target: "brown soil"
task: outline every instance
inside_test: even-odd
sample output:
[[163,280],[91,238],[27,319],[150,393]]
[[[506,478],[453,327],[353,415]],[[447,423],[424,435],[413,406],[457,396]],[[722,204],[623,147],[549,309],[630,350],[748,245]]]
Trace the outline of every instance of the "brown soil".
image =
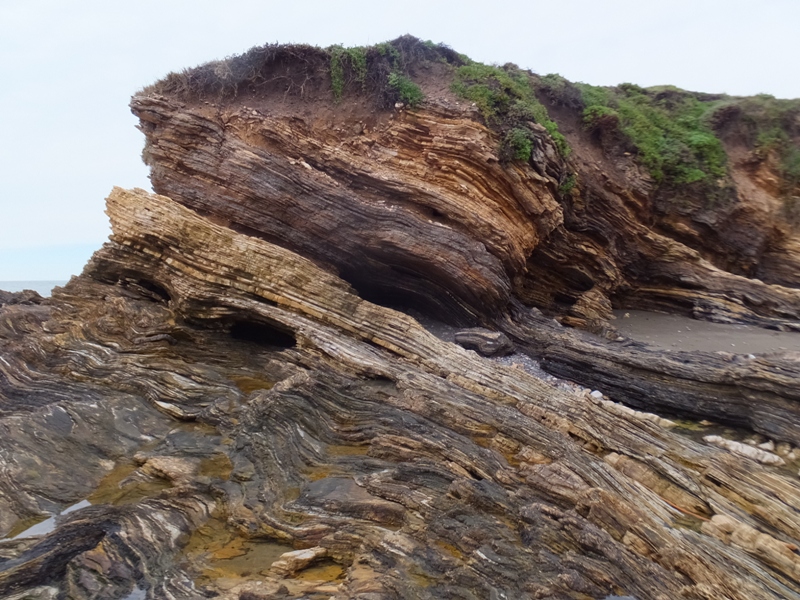
[[[397,111],[396,107],[381,107],[377,96],[373,91],[365,92],[354,82],[348,79],[343,95],[339,101],[334,100],[328,63],[317,65],[307,65],[301,73],[280,70],[276,68],[270,85],[245,86],[232,98],[214,98],[212,94],[184,100],[204,109],[207,114],[214,114],[223,107],[228,111],[234,109],[255,110],[262,114],[277,117],[301,118],[316,128],[352,131],[355,137],[365,131],[384,127]],[[411,78],[420,88],[424,95],[423,105],[441,107],[448,110],[471,110],[469,103],[457,97],[450,88],[453,80],[454,67],[445,62],[421,61],[413,65]]]

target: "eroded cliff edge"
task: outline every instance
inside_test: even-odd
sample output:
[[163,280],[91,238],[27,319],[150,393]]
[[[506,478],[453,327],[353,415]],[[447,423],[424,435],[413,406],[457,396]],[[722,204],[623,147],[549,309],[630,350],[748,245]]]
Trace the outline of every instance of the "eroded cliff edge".
[[[794,385],[752,384],[748,371],[762,364],[739,365],[733,358],[713,355],[691,359],[647,352],[630,343],[602,350],[588,337],[553,334],[544,326],[525,327],[529,306],[566,324],[608,333],[612,306],[667,310],[713,320],[750,322],[773,328],[797,328],[800,290],[749,277],[768,257],[781,256],[791,264],[794,226],[783,210],[795,198],[797,181],[770,168],[772,154],[758,163],[760,137],[744,135],[752,110],[734,98],[698,121],[686,140],[677,133],[658,129],[652,134],[664,147],[660,173],[647,168],[644,142],[626,134],[621,115],[631,98],[604,99],[621,112],[597,105],[597,89],[583,98],[573,83],[533,76],[512,66],[481,66],[449,49],[405,37],[388,44],[359,49],[266,46],[234,58],[171,75],[134,96],[131,106],[146,137],[144,154],[155,190],[230,228],[295,251],[352,284],[362,298],[391,307],[410,307],[460,325],[483,325],[502,330],[533,352],[551,372],[606,391],[630,405],[741,424],[780,440],[799,441]],[[782,132],[789,157],[797,144],[799,108],[789,103],[759,127]],[[708,108],[689,93],[653,91],[650,99],[640,87],[630,92],[637,102]],[[766,358],[765,370],[780,372],[784,357]],[[749,143],[748,169],[738,164]],[[670,116],[634,113],[640,119]]]
[[[637,284],[638,296],[697,312],[773,325],[791,325],[796,292],[722,270],[694,250],[630,217],[632,196],[590,185],[565,186],[577,157],[564,159],[563,146],[544,125],[532,122],[528,163],[504,158],[499,130],[486,126],[482,115],[437,82],[462,58],[448,51],[404,39],[391,47],[433,53],[437,60],[411,61],[377,81],[356,78],[362,103],[337,102],[330,72],[331,51],[264,48],[261,79],[229,98],[223,86],[212,100],[151,90],[133,100],[148,136],[154,184],[176,198],[115,189],[107,200],[113,235],[80,276],[42,303],[3,306],[0,320],[0,531],[15,534],[41,515],[88,499],[44,536],[0,541],[0,594],[13,598],[800,598],[798,453],[784,459],[764,451],[763,462],[698,442],[656,416],[547,381],[525,369],[528,353],[549,369],[602,389],[608,397],[650,410],[707,416],[763,432],[777,441],[799,445],[797,357],[663,352],[627,340],[596,338],[564,327],[535,307],[567,321],[602,329],[610,300]],[[492,325],[513,338],[520,358],[514,367],[437,339],[404,313],[379,304],[405,305],[465,324]],[[629,251],[661,275],[646,289],[628,256],[596,231],[614,224]],[[428,95],[413,111],[387,82],[391,73],[418,82]],[[614,204],[606,225],[582,230],[575,206]],[[235,71],[235,63],[219,63],[178,77],[209,76],[214,85]],[[610,277],[590,280],[602,264]]]
[[[697,103],[701,110],[711,111],[690,93],[637,91],[605,102],[620,109],[586,104],[595,101],[564,80],[559,86],[508,65],[502,68],[477,65],[448,49],[406,37],[387,45],[347,51],[304,47],[264,47],[238,57],[171,76],[134,96],[131,106],[147,139],[144,154],[155,190],[239,230],[273,241],[333,268],[366,298],[385,303],[422,305],[442,318],[464,324],[491,321],[515,298],[573,325],[602,329],[612,307],[659,308],[717,320],[745,320],[775,327],[794,326],[800,305],[796,274],[797,228],[787,216],[799,194],[793,172],[782,173],[750,122],[757,111],[734,99],[715,107],[684,140],[652,124],[671,115],[633,114],[654,130],[642,141],[626,135],[622,107]],[[783,107],[760,128],[779,131],[790,158],[798,147],[798,106]],[[645,142],[658,145],[662,155],[686,155],[658,168],[647,168]],[[409,96],[408,86],[417,86],[419,96]],[[339,87],[331,73],[338,64]]]

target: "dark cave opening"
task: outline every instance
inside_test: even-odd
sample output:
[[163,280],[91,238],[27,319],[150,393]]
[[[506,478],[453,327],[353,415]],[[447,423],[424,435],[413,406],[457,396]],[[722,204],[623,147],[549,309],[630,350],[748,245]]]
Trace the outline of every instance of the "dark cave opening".
[[272,349],[278,348],[282,349],[286,349],[295,347],[297,343],[296,339],[292,333],[286,330],[281,329],[275,326],[260,322],[250,321],[237,321],[229,328],[230,335],[236,340],[249,342]]
[[392,266],[388,274],[377,274],[373,272],[371,276],[365,275],[366,271],[349,270],[341,272],[340,276],[353,286],[361,298],[369,302],[407,314],[417,313],[455,327],[473,327],[478,325],[480,321],[477,315],[470,311],[468,306],[443,287],[407,270]]

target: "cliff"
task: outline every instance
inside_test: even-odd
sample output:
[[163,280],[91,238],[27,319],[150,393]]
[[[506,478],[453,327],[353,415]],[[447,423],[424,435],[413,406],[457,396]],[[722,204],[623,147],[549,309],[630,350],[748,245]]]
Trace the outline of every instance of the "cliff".
[[[506,68],[479,66],[451,50],[407,37],[368,49],[270,46],[168,77],[134,96],[131,106],[147,139],[144,154],[156,194],[115,188],[106,201],[113,234],[80,275],[50,298],[0,297],[0,535],[0,596],[11,598],[606,598],[800,598],[799,366],[795,353],[756,356],[664,351],[615,335],[610,307],[661,308],[705,318],[796,329],[800,297],[794,277],[794,230],[785,210],[796,191],[791,169],[794,124],[770,145],[746,135],[747,100],[694,98],[723,105],[706,115],[724,156],[692,149],[717,147],[698,137],[678,159],[657,163],[630,125],[626,98]],[[759,448],[718,437],[701,418],[759,433],[772,440]],[[482,326],[456,335],[462,343],[512,356],[488,358],[453,343],[441,331]],[[47,532],[31,537],[23,531],[43,516],[58,515]],[[633,90],[645,105],[663,92]],[[680,131],[663,137],[680,143]]]
[[[691,93],[667,90],[608,93],[604,103],[628,109],[630,125],[612,108],[596,105],[597,88],[584,92],[568,82],[532,76],[510,65],[502,68],[479,66],[448,50],[403,37],[392,45],[336,52],[304,47],[265,47],[226,62],[173,75],[136,95],[131,105],[147,138],[143,159],[151,166],[153,189],[201,212],[222,219],[235,229],[270,240],[331,267],[370,300],[417,305],[458,324],[489,322],[515,298],[571,324],[601,328],[612,306],[665,309],[718,320],[742,320],[780,327],[798,318],[796,219],[789,218],[798,196],[798,103],[761,100],[768,105],[756,119],[755,99],[698,100]],[[402,87],[389,85],[387,74],[400,74],[425,100],[410,111],[401,98]],[[688,132],[671,132],[659,120],[684,118],[700,111]],[[785,173],[772,147],[786,148]],[[338,65],[339,88],[332,90],[331,64]],[[649,171],[644,163],[653,153],[662,160]],[[700,107],[683,109],[689,98]]]

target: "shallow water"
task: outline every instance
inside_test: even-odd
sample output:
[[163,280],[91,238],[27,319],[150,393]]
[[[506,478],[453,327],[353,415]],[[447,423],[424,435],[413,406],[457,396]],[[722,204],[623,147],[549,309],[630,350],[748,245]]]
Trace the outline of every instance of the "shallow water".
[[275,542],[250,539],[244,536],[221,517],[214,517],[193,532],[183,551],[187,568],[196,573],[196,583],[202,586],[220,578],[235,579],[258,579],[267,574],[271,566],[282,554],[295,550],[292,546]]
[[146,600],[146,591],[140,587],[136,587],[130,594],[122,600]]
[[[100,480],[95,488],[86,498],[55,515],[39,515],[18,521],[3,539],[16,539],[49,534],[56,528],[59,517],[88,506],[101,504],[120,505],[134,504],[153,497],[172,487],[172,483],[164,478],[151,476],[142,472],[137,463],[130,459],[122,459]],[[222,440],[213,426],[193,422],[177,424],[160,440],[155,440],[140,447],[140,452],[145,453],[163,448],[158,454],[173,456],[197,456],[202,458],[199,464],[199,475],[226,481],[230,476],[233,466],[222,450]]]
[[132,461],[120,461],[100,482],[97,487],[87,499],[92,504],[108,504],[117,505],[132,504],[157,495],[162,491],[171,487],[170,483],[163,479],[148,477],[137,477],[138,466]]
[[[23,521],[13,530],[8,534],[7,539],[19,539],[48,534],[55,530],[57,522],[57,518],[83,508],[91,506],[91,503],[86,500],[81,501],[68,507],[59,513],[43,520],[36,522],[37,518]],[[17,533],[18,529],[23,529]],[[31,521],[35,523],[30,525]]]
[[702,351],[711,352],[721,351],[737,354],[756,354],[789,351],[800,351],[800,332],[779,332],[749,325],[723,324],[697,320],[682,316],[634,310],[619,310],[614,312],[617,319],[611,323],[623,336],[670,350]]

